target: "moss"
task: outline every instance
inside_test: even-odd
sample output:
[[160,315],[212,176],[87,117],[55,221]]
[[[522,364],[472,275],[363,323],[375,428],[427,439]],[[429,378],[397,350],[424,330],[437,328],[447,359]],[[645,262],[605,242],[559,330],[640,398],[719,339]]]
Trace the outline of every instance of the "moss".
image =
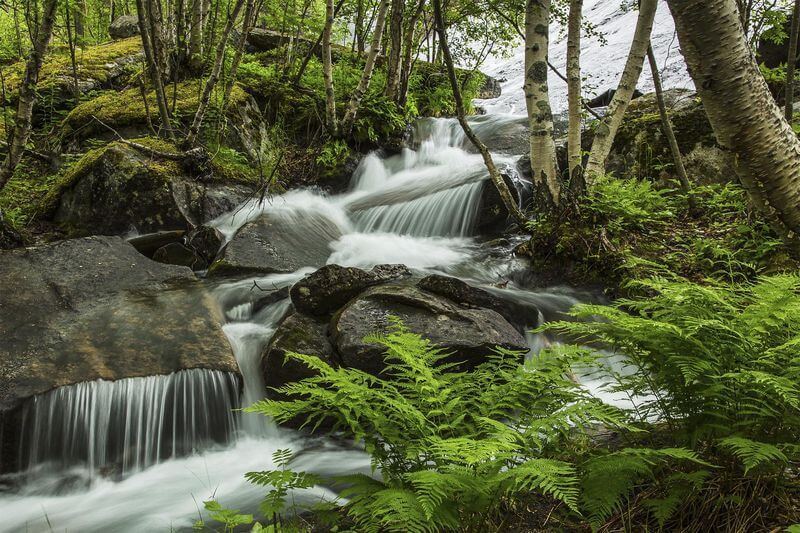
[[[103,83],[107,82],[111,69],[110,65],[119,59],[136,55],[141,52],[141,40],[138,36],[76,50],[77,73],[80,80],[94,79]],[[71,80],[73,76],[71,58],[68,49],[58,49],[48,55],[42,66],[39,82],[37,86],[40,91],[60,85],[64,78]],[[1,71],[5,79],[6,93],[12,96],[19,88],[25,69],[25,61],[20,61],[6,67]]]
[[80,159],[71,164],[66,165],[51,181],[45,193],[42,197],[37,206],[39,212],[46,216],[51,215],[58,206],[58,203],[64,191],[72,186],[80,176],[82,176],[95,164],[111,145],[109,146],[92,150],[83,155]]
[[0,209],[8,220],[18,229],[22,229],[36,220],[42,213],[40,203],[52,188],[59,178],[58,174],[53,174],[46,165],[25,158],[17,168],[13,176],[0,192]]
[[261,173],[254,165],[250,163],[244,155],[230,148],[221,147],[212,154],[211,163],[213,171],[213,180],[218,181],[232,183],[241,183],[249,185],[257,185],[261,177]]
[[[147,123],[147,112],[139,89],[129,89],[122,91],[108,91],[75,107],[64,120],[62,135],[78,133],[84,138],[95,132],[106,129],[92,118],[95,117],[113,128],[123,128],[129,126],[140,126]],[[188,80],[169,87],[168,92],[169,103],[174,105],[174,115],[179,119],[189,120],[196,113],[205,80]],[[247,94],[240,86],[234,85],[228,103],[229,109],[244,104]],[[152,121],[158,122],[158,112],[155,91],[147,93],[147,103]],[[207,116],[211,116],[221,103],[221,86],[212,96],[212,104]]]

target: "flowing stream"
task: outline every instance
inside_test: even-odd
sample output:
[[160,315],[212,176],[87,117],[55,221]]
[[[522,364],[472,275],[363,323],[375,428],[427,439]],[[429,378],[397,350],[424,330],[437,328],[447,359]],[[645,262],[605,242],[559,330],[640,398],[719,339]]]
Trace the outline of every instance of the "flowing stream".
[[[278,427],[264,417],[234,410],[262,398],[265,390],[259,357],[290,305],[280,297],[262,306],[257,299],[284,289],[321,265],[311,265],[293,273],[208,283],[226,318],[225,328],[241,372],[242,394],[239,398],[237,375],[195,369],[165,376],[85,383],[62,388],[34,399],[25,409],[21,438],[25,468],[10,484],[14,487],[0,494],[0,531],[152,531],[189,530],[195,520],[207,517],[201,502],[213,497],[229,508],[254,511],[265,491],[244,481],[244,472],[271,468],[271,452],[291,447],[297,454],[293,468],[322,474],[370,472],[369,458],[355,448],[325,439],[311,439]],[[474,234],[484,188],[490,185],[481,157],[467,150],[458,123],[450,119],[422,120],[410,148],[388,158],[376,152],[367,156],[353,176],[349,192],[331,197],[312,190],[298,190],[261,202],[251,201],[214,222],[229,240],[241,225],[264,213],[303,228],[304,239],[330,239],[329,263],[367,268],[381,263],[404,263],[418,273],[437,272],[459,277],[530,309],[530,326],[556,318],[578,301],[591,297],[567,288],[532,290],[526,262],[512,257],[511,249],[522,239],[506,238],[494,241]],[[518,117],[501,115],[475,119],[481,136],[492,137]],[[295,495],[298,500],[336,497],[326,487],[320,487]],[[519,155],[496,154],[496,163],[512,175]],[[529,334],[530,349],[537,350],[552,340]],[[527,185],[518,178],[521,191]]]

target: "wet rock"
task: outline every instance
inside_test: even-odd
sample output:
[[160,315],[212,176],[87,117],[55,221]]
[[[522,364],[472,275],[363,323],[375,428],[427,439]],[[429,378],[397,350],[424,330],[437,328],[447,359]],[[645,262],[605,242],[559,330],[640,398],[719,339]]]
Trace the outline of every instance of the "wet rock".
[[446,361],[461,363],[460,368],[467,369],[473,368],[483,362],[496,346],[523,352],[527,351],[525,340],[513,326],[495,311],[481,308],[475,309],[464,308],[451,301],[416,287],[393,285],[384,285],[369,289],[348,304],[331,320],[330,333],[333,344],[345,366],[359,369],[374,375],[380,374],[384,368],[384,348],[367,342],[363,339],[368,335],[387,331],[391,326],[391,317],[398,317],[409,330],[422,335],[452,354]]
[[53,219],[67,228],[73,236],[92,235],[114,235],[130,232],[149,233],[167,230],[182,230],[202,224],[230,210],[249,194],[249,189],[243,186],[199,182],[173,161],[160,161],[131,147],[118,143],[85,155],[63,182],[53,198]]
[[341,307],[368,287],[406,276],[410,276],[411,272],[403,265],[378,265],[368,272],[354,267],[347,267],[334,264],[325,266],[299,281],[292,287],[290,293],[294,307],[300,312],[312,315],[329,315]]
[[8,223],[0,214],[0,249],[11,249],[20,247],[24,245],[23,238],[10,223]]
[[502,93],[501,83],[496,79],[490,76],[485,76],[485,80],[484,83],[480,89],[478,95],[478,99],[492,99],[500,97]]
[[286,384],[314,376],[315,372],[302,363],[286,358],[286,354],[291,352],[316,356],[332,366],[337,367],[341,365],[340,361],[328,339],[328,321],[312,317],[298,313],[294,313],[285,318],[278,327],[276,332],[262,356],[262,364],[265,382],[268,388],[268,396],[277,396],[270,388],[277,388]]
[[[611,102],[616,92],[616,89],[611,88],[597,95],[593,98],[586,102],[586,105],[591,108],[607,107]],[[643,93],[635,88],[632,99],[634,100],[644,95]]]
[[203,225],[189,232],[187,236],[187,244],[203,262],[206,267],[211,264],[220,250],[224,242],[224,237],[216,228],[209,226]]
[[138,18],[134,15],[123,15],[116,18],[109,26],[109,36],[113,39],[122,39],[135,36],[140,34],[140,29],[138,23]]
[[14,291],[0,290],[0,394],[0,412],[15,408],[24,399],[60,386],[96,379],[116,380],[122,378],[171,373],[182,369],[205,368],[236,372],[237,366],[229,344],[221,329],[222,318],[216,304],[188,268],[158,263],[145,257],[119,237],[91,237],[65,241],[45,246],[0,252],[0,265],[4,286],[15,287]]
[[198,257],[192,249],[181,243],[175,242],[166,245],[158,249],[153,256],[153,260],[161,263],[184,266],[197,270],[203,267],[203,261]]
[[446,298],[462,306],[478,309],[482,308],[494,310],[501,315],[510,323],[516,326],[521,333],[528,328],[537,326],[538,309],[522,306],[510,301],[503,300],[483,289],[472,286],[457,278],[433,274],[422,279],[416,285],[426,291]]
[[294,213],[287,216],[269,212],[244,225],[222,251],[219,257],[209,268],[209,275],[228,275],[240,273],[284,273],[293,272],[303,267],[318,267],[325,264],[330,253],[329,243],[341,237],[342,233],[339,227],[323,215],[312,211]]
[[[523,116],[511,116],[483,115],[470,118],[470,124],[474,132],[492,153],[507,155],[522,155],[530,152],[530,138],[527,118]],[[478,153],[477,149],[466,139],[463,145],[466,150],[473,153]]]
[[[476,233],[483,235],[492,235],[502,231],[507,227],[510,220],[510,215],[497,189],[489,179],[484,182],[480,206],[476,219]],[[514,181],[508,173],[501,174],[518,204],[520,201],[520,195]]]
[[147,257],[152,258],[157,250],[169,244],[183,241],[185,231],[181,230],[174,230],[170,231],[164,231],[135,236],[127,239],[127,242],[133,246],[138,251]]

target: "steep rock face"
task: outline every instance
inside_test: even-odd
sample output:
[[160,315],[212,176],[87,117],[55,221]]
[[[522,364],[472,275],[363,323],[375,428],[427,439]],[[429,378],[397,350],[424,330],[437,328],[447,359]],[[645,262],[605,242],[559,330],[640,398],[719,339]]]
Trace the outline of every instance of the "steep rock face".
[[293,272],[303,267],[324,265],[330,253],[329,243],[341,237],[341,230],[330,220],[318,213],[310,211],[302,215],[283,216],[279,213],[268,212],[242,226],[209,269],[209,275],[226,275],[255,272],[268,273],[284,273]]
[[63,225],[75,236],[97,234],[111,235],[131,232],[147,233],[165,230],[179,230],[200,225],[232,209],[250,194],[249,187],[237,184],[203,183],[193,178],[174,161],[161,161],[124,144],[117,143],[87,154],[54,193],[51,201],[54,221]]
[[39,247],[0,252],[0,268],[5,286],[16,288],[0,292],[0,412],[15,408],[24,399],[60,386],[96,379],[116,380],[121,378],[170,373],[181,369],[205,368],[236,372],[237,368],[230,346],[220,327],[222,319],[215,303],[187,268],[160,264],[146,258],[119,237],[89,237]]
[[447,361],[463,363],[462,368],[467,369],[472,368],[483,362],[496,346],[523,352],[527,351],[525,340],[516,329],[495,311],[483,308],[464,308],[451,301],[414,287],[389,285],[369,289],[342,309],[333,319],[330,326],[331,339],[344,365],[377,375],[381,373],[384,367],[382,347],[365,341],[365,337],[373,333],[385,331],[391,326],[391,317],[399,318],[409,330],[424,336],[453,354]]

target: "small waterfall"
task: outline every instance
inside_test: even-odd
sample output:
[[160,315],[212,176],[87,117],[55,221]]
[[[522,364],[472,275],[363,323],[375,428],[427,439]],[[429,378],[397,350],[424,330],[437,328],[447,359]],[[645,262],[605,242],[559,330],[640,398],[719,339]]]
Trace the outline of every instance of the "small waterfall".
[[212,446],[226,444],[234,440],[238,423],[233,410],[238,407],[239,385],[235,375],[227,372],[195,369],[164,375],[108,381],[100,380],[61,387],[50,392],[34,397],[23,407],[20,446],[21,467],[31,470],[46,463],[62,468],[83,464],[88,470],[90,478],[111,473],[124,477],[170,458],[187,455]]
[[476,182],[445,190],[414,200],[386,206],[376,206],[353,214],[353,219],[358,229],[364,232],[384,232],[426,237],[430,236],[463,237],[471,235],[480,204],[483,187],[483,182]]

